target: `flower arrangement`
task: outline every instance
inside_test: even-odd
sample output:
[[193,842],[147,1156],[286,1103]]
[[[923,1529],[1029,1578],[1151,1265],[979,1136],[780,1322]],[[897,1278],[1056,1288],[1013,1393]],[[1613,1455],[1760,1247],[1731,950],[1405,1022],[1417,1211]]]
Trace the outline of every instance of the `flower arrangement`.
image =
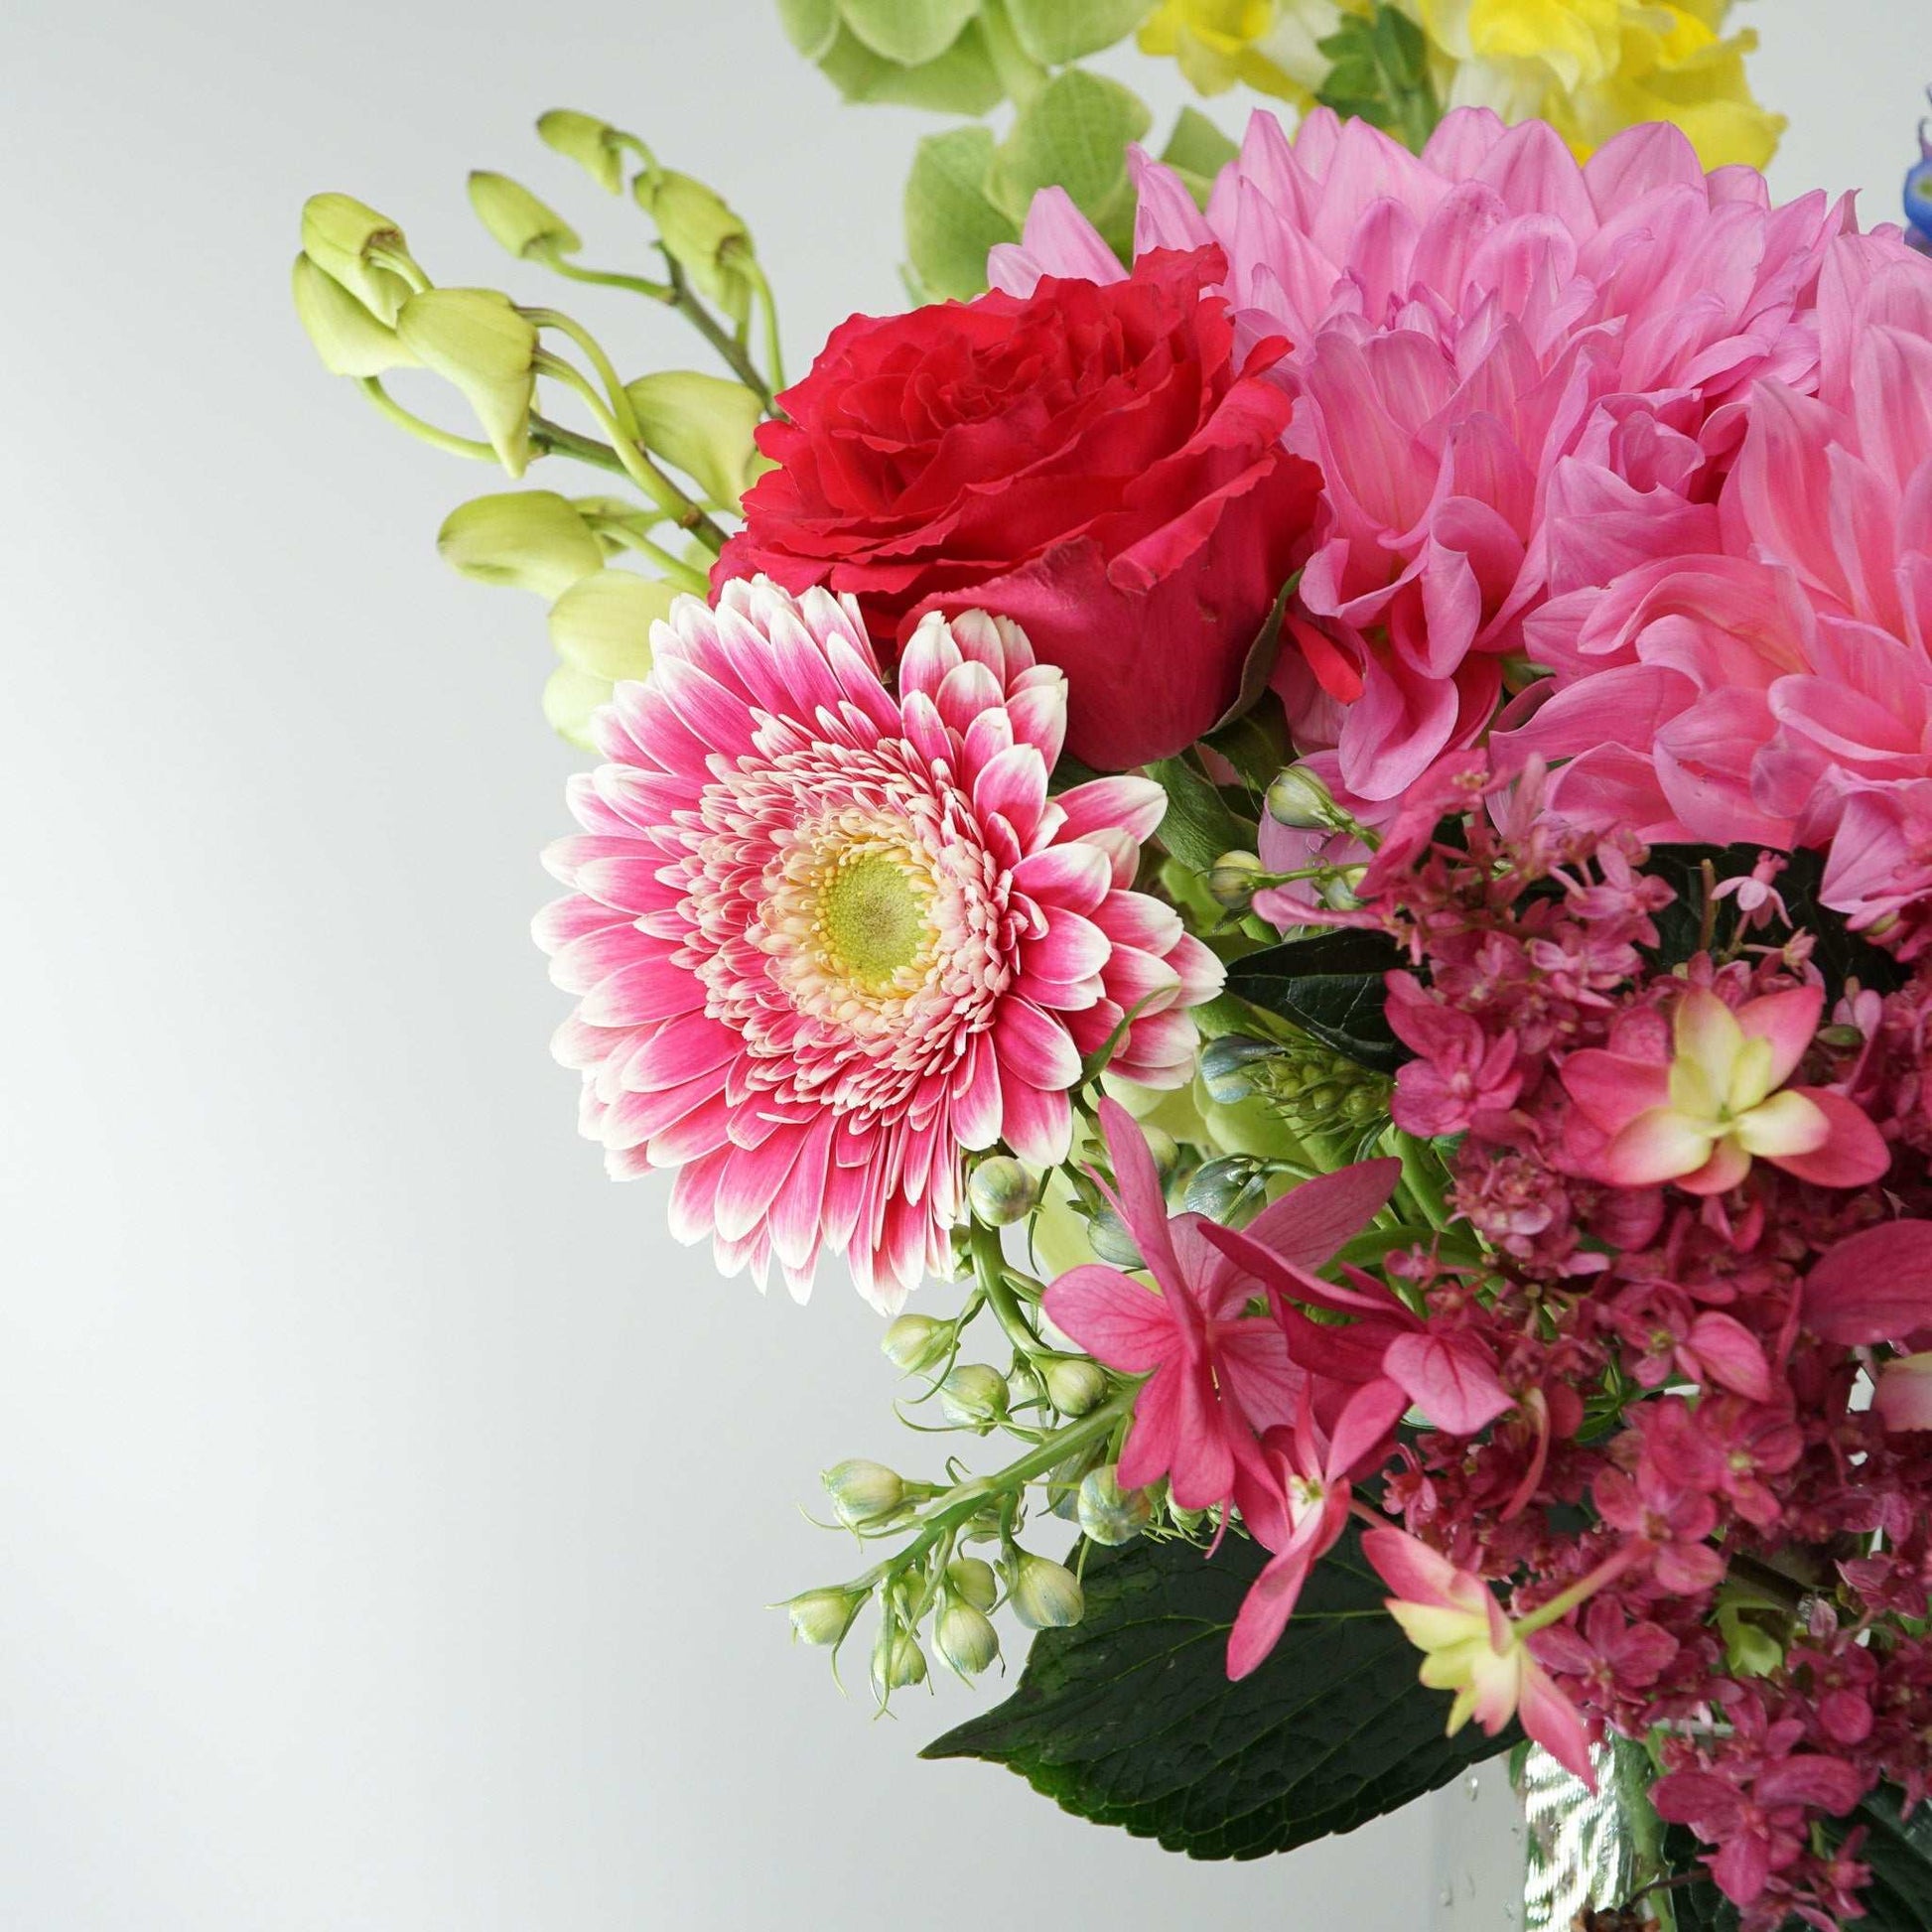
[[[1923,165],[1907,180],[1907,227],[1860,227],[1849,201],[1773,202],[1758,172],[1780,125],[1750,102],[1721,5],[784,0],[786,30],[848,94],[1014,118],[928,137],[906,194],[912,293],[954,298],[845,324],[787,386],[771,289],[743,219],[633,135],[575,111],[545,115],[542,138],[655,224],[658,272],[590,268],[565,218],[500,174],[471,179],[483,224],[522,261],[680,312],[724,366],[631,378],[572,315],[431,280],[390,220],[343,195],[307,207],[295,300],[323,359],[420,440],[507,472],[573,459],[607,473],[596,495],[527,488],[462,505],[439,539],[456,568],[550,602],[552,724],[590,751],[536,935],[574,1008],[555,1043],[614,1176],[668,1173],[672,1232],[803,1301],[824,1263],[875,1304],[919,1426],[1016,1446],[1002,1465],[913,1475],[855,1457],[824,1473],[830,1510],[867,1553],[857,1574],[788,1600],[794,1632],[837,1653],[863,1617],[880,1705],[945,1667],[975,1679],[1001,1656],[1000,1610],[1038,1635],[1013,1698],[931,1747],[1008,1763],[1068,1809],[1206,1858],[1280,1851],[1392,1809],[1520,1737],[1619,1805],[1633,1855],[1614,1894],[1577,1897],[1580,1926],[1923,1926],[1932,1901],[1932,281]],[[1243,81],[1303,109],[1295,130],[1258,111],[1238,148],[1191,109],[1156,161],[1139,102],[1077,62],[1130,33],[1210,91]],[[416,367],[454,385],[479,433],[452,432],[402,404],[384,378]]]

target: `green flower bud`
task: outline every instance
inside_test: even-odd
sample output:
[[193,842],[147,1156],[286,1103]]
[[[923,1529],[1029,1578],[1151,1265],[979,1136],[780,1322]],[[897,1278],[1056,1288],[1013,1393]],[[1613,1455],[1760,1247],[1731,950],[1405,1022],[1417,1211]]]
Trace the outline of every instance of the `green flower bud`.
[[1072,1418],[1086,1414],[1105,1398],[1109,1387],[1108,1375],[1095,1363],[1082,1357],[1055,1357],[1044,1364],[1042,1373],[1049,1399],[1061,1415]]
[[695,371],[669,370],[643,377],[625,385],[644,443],[654,453],[693,479],[710,501],[736,513],[741,509],[743,495],[759,473],[759,457],[753,436],[762,414],[759,399],[740,382]]
[[453,383],[465,395],[508,475],[520,478],[529,460],[529,419],[534,393],[538,330],[500,291],[481,289],[434,289],[410,296],[400,309],[396,325],[403,342],[424,365]]
[[935,1646],[943,1660],[957,1674],[963,1677],[976,1676],[991,1666],[999,1655],[1000,1645],[996,1628],[984,1612],[970,1603],[953,1600],[942,1610],[934,1631]]
[[1039,1183],[1020,1162],[1008,1156],[994,1156],[977,1161],[968,1179],[968,1197],[974,1216],[988,1227],[1003,1227],[1017,1223],[1033,1211],[1039,1198]]
[[982,1611],[990,1611],[997,1598],[998,1590],[997,1580],[992,1566],[981,1559],[970,1557],[957,1557],[946,1566],[945,1587],[959,1599]]
[[439,553],[460,573],[477,581],[531,591],[554,600],[581,579],[604,569],[603,549],[587,522],[567,499],[547,489],[491,493],[464,503],[451,513],[436,536]]
[[623,174],[622,141],[618,131],[596,117],[573,110],[555,109],[542,114],[535,125],[540,138],[555,151],[578,164],[611,195],[621,192]]
[[1009,1598],[1015,1613],[1024,1625],[1035,1630],[1067,1627],[1079,1623],[1084,1609],[1083,1591],[1076,1578],[1064,1566],[1018,1550],[1008,1564]]
[[412,289],[407,279],[393,269],[381,265],[373,258],[386,249],[402,252],[406,246],[401,230],[387,217],[350,197],[337,194],[311,196],[302,210],[301,233],[303,253],[384,325],[393,326]]
[[889,1623],[881,1632],[873,1650],[871,1672],[875,1693],[883,1706],[892,1691],[921,1684],[928,1674],[926,1661],[913,1635]]
[[882,1351],[904,1373],[913,1374],[936,1366],[947,1358],[954,1344],[954,1328],[952,1323],[913,1313],[897,1316],[888,1327],[881,1343]]
[[1173,1137],[1163,1129],[1150,1123],[1142,1122],[1141,1130],[1157,1172],[1164,1181],[1173,1175],[1179,1164],[1179,1147]]
[[658,169],[641,173],[633,184],[633,196],[656,226],[665,250],[686,271],[697,290],[739,324],[750,315],[756,283],[753,273],[754,254],[750,233],[744,222],[714,191],[692,178],[673,171]]
[[1264,868],[1257,854],[1236,851],[1222,854],[1207,873],[1207,890],[1217,903],[1230,910],[1243,910],[1249,905]]
[[1312,830],[1332,826],[1338,818],[1335,803],[1326,786],[1307,767],[1299,764],[1286,767],[1268,787],[1265,798],[1267,812],[1278,824],[1298,829]]
[[1364,868],[1352,868],[1334,878],[1321,888],[1321,898],[1330,908],[1338,910],[1351,910],[1360,906],[1360,900],[1353,888],[1362,876]]
[[833,1587],[823,1587],[804,1592],[785,1603],[794,1634],[800,1641],[816,1646],[831,1646],[841,1641],[867,1599],[866,1594]]
[[1082,1480],[1078,1493],[1077,1518],[1082,1531],[1091,1541],[1113,1547],[1133,1540],[1153,1518],[1152,1502],[1145,1489],[1121,1490],[1113,1464],[1090,1470]]
[[549,615],[549,636],[559,656],[575,669],[609,680],[642,680],[651,667],[651,632],[654,624],[666,618],[677,593],[664,583],[624,570],[604,568],[581,578],[559,596]]
[[416,357],[404,346],[397,335],[348,291],[315,264],[306,253],[294,258],[292,292],[297,315],[325,366],[333,374],[356,377],[378,375],[393,367],[415,365]]
[[582,247],[581,237],[563,218],[513,179],[487,171],[472,171],[468,185],[472,206],[487,231],[511,255],[522,260],[549,251],[570,255]]
[[596,712],[611,701],[615,688],[611,680],[600,678],[567,664],[557,666],[546,681],[541,700],[543,716],[553,731],[579,750],[595,751],[597,747],[591,725]]
[[1249,1207],[1259,1205],[1265,1186],[1265,1173],[1255,1161],[1245,1156],[1228,1156],[1204,1164],[1188,1180],[1183,1199],[1183,1209],[1222,1223],[1230,1222]]
[[957,1428],[989,1429],[1006,1415],[1009,1405],[1009,1393],[1006,1378],[995,1369],[985,1364],[963,1364],[950,1371],[940,1385],[940,1405],[945,1418]]
[[823,1472],[821,1478],[841,1522],[852,1528],[878,1523],[896,1514],[905,1501],[902,1479],[887,1466],[865,1458],[848,1458]]
[[1249,1097],[1263,1085],[1266,1064],[1278,1054],[1278,1048],[1269,1041],[1231,1034],[1218,1036],[1203,1047],[1198,1068],[1210,1099],[1217,1105],[1232,1106]]
[[1131,1232],[1111,1208],[1104,1207],[1094,1212],[1088,1223],[1089,1243],[1096,1258],[1116,1268],[1133,1269],[1143,1266],[1143,1258]]

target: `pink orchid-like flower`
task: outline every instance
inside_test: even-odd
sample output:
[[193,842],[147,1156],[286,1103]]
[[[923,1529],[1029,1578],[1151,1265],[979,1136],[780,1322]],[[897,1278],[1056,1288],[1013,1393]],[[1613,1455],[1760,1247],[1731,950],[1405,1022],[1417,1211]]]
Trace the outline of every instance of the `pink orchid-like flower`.
[[1313,1565],[1340,1539],[1351,1511],[1352,1477],[1370,1472],[1386,1459],[1409,1397],[1393,1381],[1379,1380],[1353,1391],[1330,1433],[1321,1432],[1311,1406],[1305,1405],[1291,1429],[1272,1430],[1263,1438],[1261,1459],[1236,1471],[1236,1494],[1247,1529],[1273,1554],[1245,1596],[1229,1635],[1228,1677],[1242,1679],[1260,1666],[1279,1640]]
[[1427,1687],[1455,1691],[1448,1727],[1452,1735],[1473,1717],[1487,1735],[1496,1736],[1514,1716],[1520,1719],[1525,1732],[1594,1791],[1587,1732],[1584,1720],[1538,1661],[1526,1640],[1545,1619],[1553,1623],[1595,1587],[1594,1581],[1568,1593],[1562,1608],[1511,1624],[1486,1585],[1414,1537],[1393,1529],[1377,1529],[1363,1536],[1363,1552],[1394,1593],[1385,1605],[1424,1656],[1419,1677]]
[[1880,1177],[1889,1166],[1890,1154],[1871,1122],[1846,1097],[1820,1088],[1785,1085],[1816,1035],[1824,998],[1821,988],[1805,987],[1759,996],[1734,1011],[1708,988],[1693,987],[1680,998],[1673,1021],[1672,1057],[1654,1060],[1599,1047],[1573,1052],[1562,1062],[1562,1081],[1580,1112],[1608,1139],[1592,1165],[1598,1175],[1616,1186],[1637,1187],[1671,1181],[1696,1194],[1718,1194],[1740,1184],[1757,1157],[1820,1185],[1857,1186]]
[[[1329,750],[1338,797],[1370,803],[1395,799],[1438,755],[1480,736],[1500,697],[1502,659],[1526,649],[1528,621],[1549,598],[1609,583],[1641,561],[1717,547],[1716,489],[1734,455],[1754,380],[1816,381],[1821,262],[1851,212],[1820,195],[1774,208],[1761,176],[1740,167],[1706,175],[1685,135],[1666,124],[1628,129],[1580,166],[1551,127],[1532,119],[1510,128],[1484,109],[1449,112],[1419,157],[1365,122],[1313,109],[1291,139],[1268,113],[1253,116],[1240,156],[1221,172],[1203,214],[1173,173],[1136,154],[1138,251],[1221,244],[1230,263],[1224,290],[1245,343],[1283,335],[1295,345],[1274,373],[1297,397],[1288,445],[1323,470],[1323,505],[1276,673],[1302,751]],[[1023,294],[1047,273],[1115,280],[1122,271],[1064,197],[1041,196],[1019,243],[992,251],[994,285]]]
[[[1261,1291],[1254,1276],[1204,1238],[1213,1228],[1195,1213],[1170,1218],[1147,1142],[1127,1111],[1109,1098],[1100,1104],[1101,1127],[1117,1182],[1109,1201],[1133,1236],[1156,1287],[1151,1290],[1121,1271],[1096,1263],[1074,1267],[1047,1288],[1042,1306],[1053,1324],[1102,1363],[1124,1374],[1145,1376],[1117,1472],[1122,1487],[1140,1487],[1167,1474],[1173,1498],[1183,1508],[1202,1509],[1226,1502],[1233,1495],[1237,1463],[1254,1455],[1261,1433],[1296,1420],[1308,1375],[1291,1360],[1281,1329],[1272,1318],[1245,1312]],[[1248,1231],[1254,1247],[1299,1268],[1320,1267],[1384,1205],[1393,1188],[1400,1163],[1381,1159],[1306,1180],[1263,1211]]]
[[558,1057],[584,1074],[582,1123],[620,1177],[676,1167],[670,1224],[688,1242],[711,1235],[722,1272],[778,1270],[802,1299],[821,1251],[845,1255],[869,1298],[890,1308],[927,1271],[946,1272],[949,1230],[962,1214],[962,1153],[1004,1142],[1024,1160],[1052,1165],[1070,1146],[1070,1087],[1117,1032],[1112,1068],[1150,1086],[1181,1085],[1191,1073],[1196,1033],[1186,1010],[1218,990],[1222,968],[1166,904],[1132,891],[1139,849],[1166,809],[1163,791],[1144,777],[1111,777],[1048,795],[1067,718],[1063,675],[1037,663],[1018,626],[977,614],[918,626],[888,689],[855,606],[817,590],[796,598],[759,579],[725,585],[715,610],[686,597],[654,630],[650,678],[621,687],[594,727],[607,763],[572,782],[570,801],[584,833],[552,847],[546,862],[572,891],[536,922],[555,980],[581,1003],[557,1036]]

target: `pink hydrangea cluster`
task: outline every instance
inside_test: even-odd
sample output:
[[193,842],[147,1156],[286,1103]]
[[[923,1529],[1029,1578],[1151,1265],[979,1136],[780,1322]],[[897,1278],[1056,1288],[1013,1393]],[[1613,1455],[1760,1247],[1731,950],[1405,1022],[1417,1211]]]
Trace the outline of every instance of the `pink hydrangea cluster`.
[[[1584,1776],[1593,1737],[1669,1731],[1656,1809],[1702,1837],[1712,1875],[1753,1932],[1799,1917],[1825,1928],[1857,1909],[1860,1837],[1839,1825],[1882,1779],[1915,1804],[1932,1783],[1932,1645],[1922,1636],[1932,1538],[1921,1504],[1932,1464],[1932,1187],[1922,1159],[1893,1159],[1932,1141],[1932,968],[1891,994],[1854,987],[1829,1012],[1811,934],[1786,928],[1774,858],[1713,897],[1712,928],[1726,941],[1674,970],[1654,964],[1671,892],[1633,832],[1594,834],[1547,811],[1540,769],[1504,793],[1478,758],[1445,760],[1418,784],[1359,883],[1360,908],[1335,916],[1395,935],[1411,965],[1388,976],[1388,1017],[1413,1054],[1395,1083],[1396,1126],[1454,1147],[1446,1225],[1370,1273],[1323,1276],[1311,1248],[1284,1239],[1301,1187],[1246,1230],[1173,1225],[1182,1278],[1219,1284],[1202,1303],[1194,1393],[1160,1408],[1162,1448],[1135,1476],[1187,1470],[1189,1502],[1231,1501],[1271,1557],[1234,1629],[1230,1670],[1252,1670],[1279,1636],[1307,1573],[1354,1514],[1376,1524],[1363,1546],[1392,1587],[1391,1609],[1429,1653],[1424,1680],[1458,1690],[1456,1713],[1497,1728],[1511,1717]],[[1048,1312],[1103,1360],[1140,1373],[1154,1357],[1126,1345],[1128,1310],[1158,1299],[1083,1269],[1048,1291]],[[1158,1195],[1130,1192],[1128,1220],[1150,1257],[1164,1240]],[[1109,1133],[1117,1173],[1139,1158]]]

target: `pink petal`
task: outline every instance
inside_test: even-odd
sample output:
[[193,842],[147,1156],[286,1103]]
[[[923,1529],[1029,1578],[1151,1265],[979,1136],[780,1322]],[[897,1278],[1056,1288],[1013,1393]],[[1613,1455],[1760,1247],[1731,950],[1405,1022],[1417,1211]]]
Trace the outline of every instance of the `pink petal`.
[[1491,1362],[1478,1343],[1469,1337],[1422,1332],[1401,1336],[1390,1344],[1384,1356],[1385,1373],[1400,1386],[1436,1427],[1459,1436],[1473,1436],[1514,1406],[1514,1398],[1504,1389]]
[[1117,1271],[1099,1264],[1083,1264],[1058,1277],[1045,1291],[1041,1305],[1052,1324],[1107,1366],[1125,1374],[1143,1375],[1177,1357],[1180,1346],[1173,1311],[1161,1297]]
[[1851,1347],[1903,1340],[1932,1324],[1932,1220],[1900,1219],[1869,1228],[1842,1239],[1816,1263],[1806,1280],[1802,1302],[1805,1326],[1823,1339]]
[[1786,1089],[1826,1114],[1831,1137],[1813,1151],[1787,1155],[1766,1155],[1778,1167],[1818,1185],[1837,1187],[1863,1186],[1883,1177],[1891,1166],[1891,1151],[1872,1123],[1854,1102],[1828,1089],[1802,1087]]
[[1822,987],[1800,987],[1751,999],[1737,1010],[1736,1023],[1747,1036],[1767,1039],[1774,1050],[1769,1085],[1780,1088],[1796,1068],[1815,1036],[1825,998]]

